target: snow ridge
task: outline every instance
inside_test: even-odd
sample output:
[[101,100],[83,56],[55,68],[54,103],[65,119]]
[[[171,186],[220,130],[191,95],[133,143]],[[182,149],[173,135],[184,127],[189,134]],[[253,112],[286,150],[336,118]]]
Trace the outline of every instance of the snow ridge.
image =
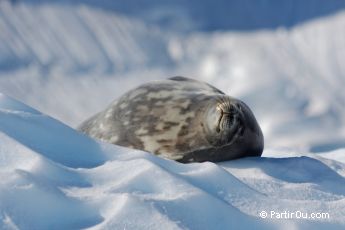
[[[292,153],[287,151],[266,150],[263,158],[255,157],[226,162],[217,165],[211,162],[188,164],[182,164],[157,157],[151,154],[95,141],[51,118],[5,95],[0,96],[0,175],[2,179],[0,183],[0,228],[20,229],[45,228],[59,229],[63,228],[120,229],[124,228],[135,229],[222,229],[226,228],[247,229],[254,226],[258,229],[285,229],[287,225],[298,229],[307,228],[321,229],[325,227],[332,229],[340,229],[344,227],[345,202],[345,165],[337,161],[320,157],[313,154]],[[259,214],[261,210],[280,212],[288,211],[293,212],[299,211],[305,213],[320,212],[329,213],[330,219],[260,219]]]

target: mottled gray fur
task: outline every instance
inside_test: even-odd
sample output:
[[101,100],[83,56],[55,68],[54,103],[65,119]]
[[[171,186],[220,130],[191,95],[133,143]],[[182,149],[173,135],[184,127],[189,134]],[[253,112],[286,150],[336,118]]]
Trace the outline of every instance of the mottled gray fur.
[[92,137],[111,143],[147,151],[171,159],[183,162],[204,161],[219,161],[232,159],[245,156],[254,156],[261,155],[263,148],[263,138],[261,130],[256,121],[254,116],[250,110],[244,103],[225,94],[211,85],[198,81],[182,77],[175,77],[166,80],[156,81],[144,84],[128,92],[114,102],[106,109],[87,120],[79,126],[80,131]]

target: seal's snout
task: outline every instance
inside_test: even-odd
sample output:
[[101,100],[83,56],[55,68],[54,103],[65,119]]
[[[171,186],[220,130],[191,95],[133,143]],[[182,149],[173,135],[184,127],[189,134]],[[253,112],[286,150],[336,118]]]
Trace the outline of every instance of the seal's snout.
[[234,129],[238,129],[242,127],[243,127],[243,122],[244,116],[242,112],[241,107],[238,103],[232,103],[223,108],[220,108],[220,112],[219,127],[219,132],[220,130],[227,131],[234,131]]
[[262,132],[252,112],[244,102],[233,98],[227,97],[221,99],[217,104],[213,110],[212,107],[208,114],[210,123],[211,126],[213,121],[216,128],[215,130],[217,134],[209,138],[211,144],[218,146],[227,146],[228,149],[236,150],[239,155],[243,154],[252,155],[261,155],[263,148],[263,137]]
[[230,144],[234,143],[237,139],[243,135],[245,128],[243,121],[244,123],[244,116],[242,112],[240,104],[235,102],[231,102],[231,103],[224,104],[220,110],[221,110],[221,116],[219,124],[219,131],[223,137],[226,144]]

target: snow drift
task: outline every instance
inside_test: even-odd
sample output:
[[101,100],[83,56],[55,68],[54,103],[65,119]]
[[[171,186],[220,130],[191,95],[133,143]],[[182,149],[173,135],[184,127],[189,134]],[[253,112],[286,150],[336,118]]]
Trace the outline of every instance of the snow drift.
[[[262,158],[247,158],[218,164],[208,163],[181,164],[143,152],[98,142],[83,135],[63,124],[17,101],[1,94],[0,101],[0,175],[2,179],[0,183],[0,225],[6,229],[72,229],[79,228],[106,229],[220,229],[228,228],[245,229],[251,228],[262,229],[284,229],[288,227],[322,229],[326,226],[330,229],[340,229],[344,227],[345,201],[345,165],[337,161],[320,157],[314,154],[303,154],[272,150],[266,150]],[[261,219],[259,215],[260,211],[318,213],[328,213],[330,218],[318,219]]]

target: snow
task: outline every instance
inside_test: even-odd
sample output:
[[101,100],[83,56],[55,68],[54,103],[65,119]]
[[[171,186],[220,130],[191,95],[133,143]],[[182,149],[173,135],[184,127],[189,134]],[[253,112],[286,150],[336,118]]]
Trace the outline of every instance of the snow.
[[[253,229],[343,229],[345,225],[345,99],[344,86],[345,22],[344,3],[340,1],[286,1],[280,6],[269,1],[221,1],[215,5],[207,0],[200,4],[193,1],[138,1],[136,6],[132,1],[44,1],[28,0],[12,2],[0,0],[0,229]],[[206,81],[230,95],[242,99],[252,108],[264,133],[265,149],[262,157],[247,158],[215,164],[210,162],[183,164],[160,158],[148,153],[103,143],[83,135],[72,129],[88,117],[102,109],[118,96],[141,83],[175,75],[182,75]],[[307,214],[327,212],[329,218],[296,218],[296,212]],[[229,6],[234,12],[243,9],[243,15],[231,14],[231,20],[225,21],[229,17]],[[260,218],[261,211],[267,211],[268,218]],[[201,17],[211,7],[215,10],[208,13],[208,17]],[[284,218],[287,212],[294,213],[295,217]],[[246,13],[252,13],[248,20],[242,20]],[[282,215],[280,219],[271,212]]]
[[[287,226],[321,228],[325,226],[336,229],[345,223],[343,217],[345,213],[345,164],[334,160],[327,160],[314,154],[294,154],[283,152],[277,155],[278,150],[266,150],[263,158],[248,158],[216,164],[208,162],[204,163],[183,164],[163,159],[147,153],[95,141],[65,125],[11,98],[1,95],[0,106],[0,156],[1,162],[0,206],[2,227],[12,229],[45,229],[55,225],[57,229],[65,228],[118,229],[126,228],[131,229],[198,229],[249,228],[253,226],[259,229],[282,228]],[[317,212],[328,212],[331,218],[322,220],[286,220],[260,219],[258,213],[263,210],[281,212],[285,210],[308,213]],[[280,158],[268,157],[273,153]]]

